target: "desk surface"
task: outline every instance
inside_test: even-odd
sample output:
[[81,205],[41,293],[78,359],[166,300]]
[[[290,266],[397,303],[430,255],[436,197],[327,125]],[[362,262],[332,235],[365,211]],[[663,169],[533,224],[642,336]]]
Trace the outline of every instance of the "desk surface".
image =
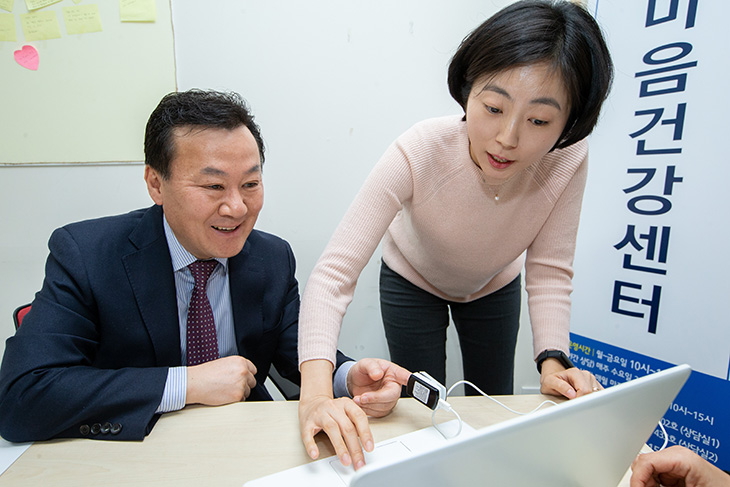
[[[310,461],[301,444],[298,423],[297,402],[243,402],[219,407],[194,406],[163,415],[149,436],[143,442],[123,442],[80,439],[66,439],[35,443],[0,477],[0,486],[15,485],[93,486],[115,484],[168,486],[204,485],[241,486],[246,481],[306,463]],[[401,399],[394,412],[385,418],[371,419],[370,423],[376,442],[423,428],[431,425],[431,412],[411,399]],[[478,429],[514,417],[512,413],[483,397],[453,397],[448,400],[467,423]],[[547,397],[539,395],[501,396],[500,401],[519,411],[530,411]],[[321,433],[317,439],[322,458],[335,452]],[[451,415],[438,413],[437,422],[453,419]],[[629,486],[627,474],[619,486]]]

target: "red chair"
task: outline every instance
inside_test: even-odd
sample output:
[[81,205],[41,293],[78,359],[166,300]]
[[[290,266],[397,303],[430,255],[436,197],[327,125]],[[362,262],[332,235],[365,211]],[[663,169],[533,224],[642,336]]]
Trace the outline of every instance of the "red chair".
[[13,313],[13,318],[16,330],[18,329],[22,322],[25,316],[31,308],[31,304],[27,304],[17,308]]

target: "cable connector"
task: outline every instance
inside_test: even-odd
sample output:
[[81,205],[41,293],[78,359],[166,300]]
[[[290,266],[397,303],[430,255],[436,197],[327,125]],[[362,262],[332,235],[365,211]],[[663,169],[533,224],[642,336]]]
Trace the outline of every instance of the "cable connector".
[[[446,439],[457,436],[461,433],[463,422],[458,414],[446,400],[448,394],[445,386],[440,383],[426,372],[421,371],[410,375],[406,389],[406,393],[432,410],[432,423],[435,429]],[[458,420],[458,431],[453,435],[447,435],[435,422],[435,415],[437,409],[442,409],[455,415]]]
[[[445,439],[449,439],[457,436],[462,432],[463,422],[460,416],[451,406],[447,401],[440,399],[437,406],[432,412],[432,423],[434,427]],[[445,432],[440,426],[436,424],[435,420],[436,410],[440,409],[450,413],[454,414],[458,421],[458,428],[455,433],[450,435]]]
[[454,411],[451,406],[447,401],[441,399],[438,401],[438,405],[437,408],[440,409],[444,410],[448,412],[454,412]]

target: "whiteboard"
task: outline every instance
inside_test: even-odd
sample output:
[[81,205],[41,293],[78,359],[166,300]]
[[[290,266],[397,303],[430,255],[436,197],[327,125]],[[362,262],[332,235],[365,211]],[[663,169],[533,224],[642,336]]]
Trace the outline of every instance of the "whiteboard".
[[[76,1],[64,0],[37,11],[55,13],[61,38],[32,41],[25,39],[20,17],[29,13],[23,0],[14,0],[12,14],[15,18],[17,42],[0,42],[0,92],[2,96],[2,129],[0,133],[0,164],[143,161],[144,128],[148,117],[163,95],[176,90],[173,38],[169,0],[155,0],[156,22],[120,22],[119,1],[84,1],[78,5],[98,5],[102,31],[82,34],[68,34],[62,9],[77,6]],[[25,45],[31,45],[39,52],[38,70],[25,69],[15,61],[14,53]]]

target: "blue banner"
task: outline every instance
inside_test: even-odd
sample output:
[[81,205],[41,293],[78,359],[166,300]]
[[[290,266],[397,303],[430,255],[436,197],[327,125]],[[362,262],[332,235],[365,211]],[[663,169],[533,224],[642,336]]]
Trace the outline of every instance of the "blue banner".
[[[724,470],[730,470],[730,382],[694,370],[685,385],[671,405],[662,419],[662,423],[668,435],[668,446],[679,445],[686,447]],[[570,359],[580,368],[592,372],[605,388],[669,368],[676,365],[576,334],[571,332]],[[664,435],[658,426],[646,443],[656,451],[664,444]]]

